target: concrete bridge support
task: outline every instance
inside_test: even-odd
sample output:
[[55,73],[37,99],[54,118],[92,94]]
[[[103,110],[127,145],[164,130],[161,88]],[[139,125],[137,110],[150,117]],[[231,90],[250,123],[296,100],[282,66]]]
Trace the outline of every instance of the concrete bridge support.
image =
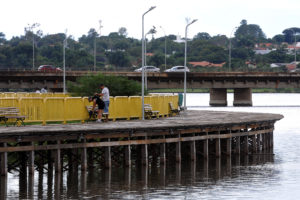
[[211,88],[210,91],[210,103],[209,101],[210,106],[227,106],[227,89],[225,88]]
[[233,106],[252,106],[252,89],[250,88],[235,88],[234,91],[234,97]]

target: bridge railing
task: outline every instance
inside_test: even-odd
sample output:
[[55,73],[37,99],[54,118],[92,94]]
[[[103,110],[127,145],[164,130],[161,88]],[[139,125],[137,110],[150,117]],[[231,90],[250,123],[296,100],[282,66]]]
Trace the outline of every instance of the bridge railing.
[[[85,106],[93,104],[89,103],[87,97],[30,97],[0,97],[0,107],[19,107],[21,115],[26,115],[25,122],[39,122],[45,125],[50,122],[59,122],[66,123],[70,121],[78,121],[85,122],[88,118],[88,113]],[[129,120],[135,118],[142,119],[141,96],[132,96],[128,97],[122,96],[110,97],[109,115],[109,119],[113,120],[124,119]],[[169,107],[169,102],[173,102],[173,105],[178,105],[178,95],[154,95],[154,96],[145,96],[145,104],[151,104],[153,109],[159,111],[161,117],[165,117],[171,114]]]

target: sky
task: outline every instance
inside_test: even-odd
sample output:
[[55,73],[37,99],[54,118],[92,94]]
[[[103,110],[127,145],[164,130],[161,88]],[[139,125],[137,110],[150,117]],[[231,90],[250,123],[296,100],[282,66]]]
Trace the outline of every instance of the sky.
[[[144,33],[146,33],[155,25],[157,32],[153,37],[160,37],[171,34],[179,35],[184,38],[187,20],[197,19],[197,22],[188,27],[188,37],[191,38],[200,32],[207,32],[212,36],[220,34],[230,36],[234,28],[238,26],[243,19],[247,20],[248,24],[258,24],[269,39],[275,35],[281,34],[284,29],[292,27],[300,27],[300,0],[190,0],[181,1],[175,0],[0,0],[0,31],[5,34],[6,39],[16,36],[24,35],[24,28],[36,23],[41,24],[36,30],[41,29],[44,35],[59,33],[64,33],[67,29],[67,34],[72,36],[76,39],[89,32],[90,28],[95,28],[102,35],[107,35],[112,32],[118,32],[119,28],[124,27],[127,29],[128,37],[132,37],[138,39],[142,39],[142,16],[152,5],[157,7],[146,14],[144,18]],[[99,29],[99,20],[101,20],[102,29]]]

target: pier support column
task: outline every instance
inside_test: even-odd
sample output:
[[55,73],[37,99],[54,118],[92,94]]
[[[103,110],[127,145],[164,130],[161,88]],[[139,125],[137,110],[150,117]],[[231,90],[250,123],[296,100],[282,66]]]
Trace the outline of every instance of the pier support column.
[[[84,171],[87,169],[87,149],[85,146],[83,149],[82,147],[81,154],[81,170]],[[82,143],[86,144],[86,139],[84,139],[83,138]]]
[[[208,145],[209,147],[208,143],[208,139],[205,139],[203,142],[203,154],[205,159],[208,159],[209,156]],[[207,135],[208,135],[207,131],[206,134]]]
[[180,134],[178,134],[179,141],[176,143],[176,162],[180,163],[181,161],[181,144],[180,137],[181,139]]
[[[6,176],[7,174],[7,170],[8,172],[7,168],[7,164],[8,166],[7,161],[8,161],[7,158],[7,152],[4,152],[0,153],[0,158],[1,162],[0,164],[1,164],[0,168],[1,172],[1,176]],[[7,143],[3,143],[2,146],[2,147],[6,148],[4,147],[7,147]]]
[[273,132],[270,132],[270,148],[273,149],[274,141]]
[[231,157],[231,138],[227,138],[226,141],[226,153],[227,157]]
[[[166,162],[166,143],[161,143],[160,146],[160,164],[165,164]],[[165,136],[164,137],[165,139]]]
[[239,156],[240,152],[240,136],[238,136],[236,137],[235,150],[235,154],[238,154]]
[[[61,173],[61,165],[62,167],[61,162],[61,151],[59,148],[53,152],[55,152],[55,170],[57,173]],[[62,141],[57,141],[57,145],[60,146],[61,142]]]
[[[148,146],[149,145],[145,144],[141,146],[142,160],[142,164],[144,165],[148,165]],[[146,142],[147,141],[147,137],[145,137]]]
[[252,89],[250,88],[235,88],[234,91],[234,97],[233,106],[252,106]]
[[210,88],[210,103],[209,101],[210,106],[227,106],[227,89],[225,88]]
[[249,149],[248,140],[248,136],[244,136],[243,139],[244,139],[243,148],[243,153],[247,155],[249,154]]
[[262,150],[265,150],[266,148],[266,137],[264,132],[262,135],[261,133],[262,143]]
[[256,135],[252,135],[251,137],[252,143],[252,153],[256,153],[257,151],[257,144]]
[[[107,147],[105,147],[105,167],[107,168],[111,168],[111,147],[109,146]],[[110,139],[108,139],[108,142],[110,142]]]
[[[34,174],[34,160],[35,154],[34,156],[34,151],[30,151],[29,153],[28,164],[28,170],[30,175]],[[34,142],[31,142],[31,146],[34,146]]]
[[[220,138],[216,138],[215,141],[216,139],[216,157],[219,157],[217,158],[221,157],[221,142]],[[218,131],[218,135],[220,135],[220,131]]]
[[131,165],[131,146],[130,145],[126,145],[124,151],[125,149],[125,165],[128,167],[132,166]]
[[[191,160],[192,161],[196,161],[196,148],[195,141],[191,141],[190,144],[190,150],[191,158],[190,156]],[[194,137],[194,134],[193,135]]]

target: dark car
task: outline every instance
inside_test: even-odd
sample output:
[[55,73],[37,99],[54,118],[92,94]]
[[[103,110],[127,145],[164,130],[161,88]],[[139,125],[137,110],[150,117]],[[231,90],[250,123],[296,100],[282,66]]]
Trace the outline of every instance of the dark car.
[[55,67],[51,65],[41,65],[40,67],[39,65],[38,71],[45,72],[62,72],[62,69],[58,68],[60,67]]

